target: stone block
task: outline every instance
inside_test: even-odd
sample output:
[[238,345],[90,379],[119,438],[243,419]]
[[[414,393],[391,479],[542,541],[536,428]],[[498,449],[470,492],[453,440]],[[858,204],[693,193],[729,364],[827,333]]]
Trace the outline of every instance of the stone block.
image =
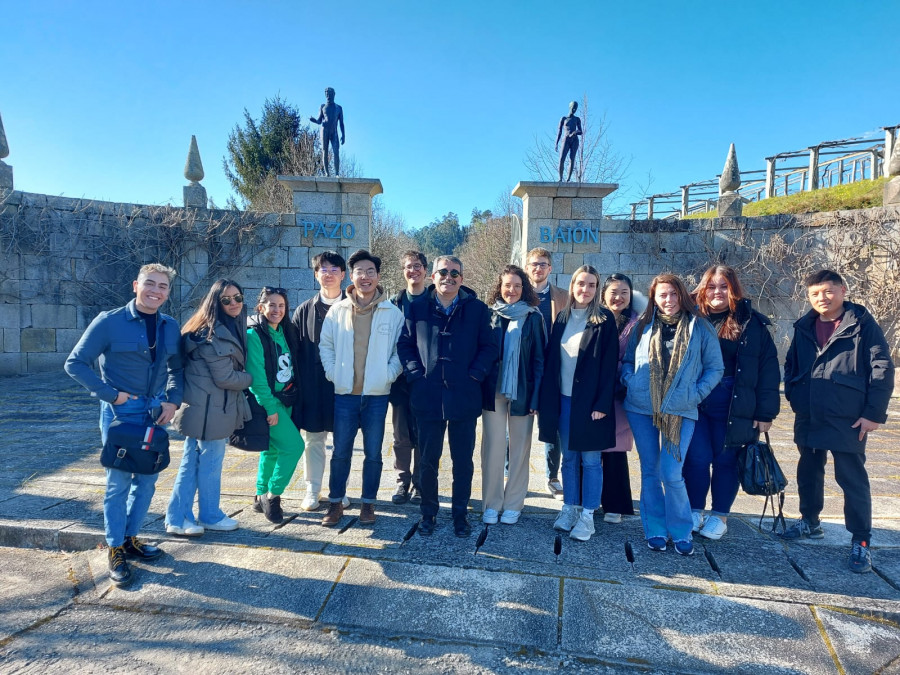
[[62,371],[68,353],[58,353],[26,353],[27,372],[32,373]]
[[183,187],[183,201],[184,207],[190,207],[206,209],[208,202],[206,189],[198,183],[193,183]]
[[21,331],[20,337],[21,343],[20,347],[22,352],[56,352],[56,338],[54,329],[46,328],[26,328]]
[[883,193],[883,205],[886,206],[896,204],[900,204],[900,177],[896,177],[884,184]]
[[594,198],[587,198],[579,197],[572,200],[571,209],[571,217],[578,219],[600,219],[602,216],[602,199]]
[[271,247],[256,254],[253,261],[255,267],[281,268],[286,267],[288,263],[288,247]]
[[523,199],[523,215],[526,220],[537,219],[549,219],[553,218],[553,199],[549,197],[541,197],[526,195]]
[[314,289],[300,289],[297,294],[297,306],[302,303],[316,295],[318,291]]
[[76,325],[76,314],[75,307],[70,305],[56,305],[34,304],[31,307],[31,327],[38,329],[41,328],[74,328]]
[[645,254],[623,254],[619,255],[619,267],[618,271],[629,276],[633,276],[639,274],[646,274],[651,273],[650,264],[650,257]]
[[555,279],[551,280],[552,284],[557,286],[568,292],[568,290],[571,280],[571,274],[555,274]]
[[0,160],[0,189],[6,191],[10,191],[14,189],[13,172],[13,167]]
[[74,347],[77,342],[80,338],[83,331],[72,328],[61,328],[56,330],[56,346],[58,352],[64,352],[68,354]]
[[352,215],[369,217],[371,209],[371,199],[367,194],[357,193],[345,193],[341,195],[341,214],[354,216]]
[[0,327],[11,329],[18,329],[21,325],[21,305],[14,303],[0,303]]
[[298,215],[303,214],[326,214],[337,215],[342,213],[342,195],[338,192],[294,192],[293,197],[294,210]]
[[619,271],[619,253],[603,251],[598,253],[588,253],[583,256],[584,264],[588,264],[596,268],[604,278],[608,275]]
[[564,263],[562,273],[571,275],[577,268],[584,264],[584,255],[577,253],[566,253],[564,256]]
[[25,373],[25,355],[17,352],[13,353],[0,353],[0,376],[19,375]]
[[302,228],[298,226],[297,220],[300,216],[295,217],[292,215],[293,220],[292,224],[285,226],[280,233],[280,241],[281,245],[291,247],[309,246],[310,242],[312,241],[311,237],[304,237]]
[[552,218],[557,219],[572,219],[572,198],[564,197],[553,199],[552,212]]
[[42,255],[26,255],[22,256],[23,273],[22,278],[28,280],[38,280],[47,281],[50,277],[50,269],[47,258]]
[[730,217],[736,217],[741,216],[743,204],[742,197],[737,193],[727,193],[720,196],[718,200],[718,214],[719,218]]
[[97,315],[99,312],[97,308],[88,306],[77,306],[76,313],[76,329],[84,331],[91,322]]
[[601,232],[600,237],[600,251],[608,253],[630,253],[634,252],[634,235],[630,233],[612,232]]
[[562,273],[564,267],[565,259],[565,253],[560,252],[556,252],[551,254],[551,265],[552,267],[551,272]]
[[248,287],[253,288],[258,290],[264,286],[271,286],[280,285],[279,278],[279,271],[271,269],[253,266],[254,267],[245,266],[235,272],[235,280],[245,288],[245,292]]
[[315,289],[316,285],[313,270],[308,268],[304,269],[289,269],[285,268],[280,270],[280,286],[287,289],[293,289],[298,290],[302,289],[306,290]]
[[288,266],[292,268],[306,268],[310,267],[310,262],[309,247],[292,246],[288,248]]

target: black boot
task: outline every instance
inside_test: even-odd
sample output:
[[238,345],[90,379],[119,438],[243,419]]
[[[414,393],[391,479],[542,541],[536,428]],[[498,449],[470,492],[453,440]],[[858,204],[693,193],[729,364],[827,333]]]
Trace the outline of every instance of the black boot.
[[108,560],[109,574],[111,582],[117,586],[124,586],[128,584],[132,581],[133,577],[131,570],[126,560],[124,548],[121,546],[117,547],[110,547],[108,553]]
[[126,537],[125,541],[122,547],[126,556],[146,560],[152,560],[158,558],[163,554],[163,550],[159,547],[147,544],[142,541],[136,536]]

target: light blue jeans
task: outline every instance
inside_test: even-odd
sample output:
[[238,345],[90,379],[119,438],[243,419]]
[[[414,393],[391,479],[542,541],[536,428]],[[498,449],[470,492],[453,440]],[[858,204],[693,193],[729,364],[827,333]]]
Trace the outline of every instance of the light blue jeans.
[[569,439],[571,412],[571,397],[561,396],[559,423],[559,436],[562,459],[561,468],[564,500],[564,504],[579,506],[592,511],[600,507],[603,477],[601,459],[601,451],[569,451]]
[[227,439],[209,440],[201,440],[188,437],[185,438],[183,455],[174,484],[166,515],[166,524],[181,527],[185,520],[192,524],[196,523],[193,513],[194,496],[198,493],[199,521],[204,524],[215,524],[227,516],[220,508],[221,474]]
[[683,418],[680,433],[680,461],[676,460],[673,453],[661,446],[661,433],[654,425],[652,416],[626,411],[640,459],[641,475],[640,515],[646,539],[657,537],[670,538],[674,541],[691,541],[692,521],[691,507],[682,473],[684,459],[687,454],[695,424],[694,420]]
[[[126,537],[136,536],[145,518],[155,491],[155,485],[158,474],[149,475],[135,474],[112,468],[106,468],[106,489],[103,505],[106,543],[111,547],[117,547],[123,544]],[[109,427],[114,419],[139,424],[149,423],[150,419],[148,412],[159,405],[159,399],[149,399],[145,397],[140,397],[116,406],[106,402],[101,402],[100,422],[101,440],[105,444]]]

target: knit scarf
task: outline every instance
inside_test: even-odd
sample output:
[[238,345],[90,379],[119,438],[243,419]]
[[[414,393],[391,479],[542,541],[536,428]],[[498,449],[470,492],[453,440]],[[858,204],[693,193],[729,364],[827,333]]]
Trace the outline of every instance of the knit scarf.
[[[656,311],[651,334],[649,349],[650,389],[654,424],[662,434],[664,447],[677,461],[681,461],[680,436],[682,417],[661,412],[662,403],[684,358],[690,337],[689,333],[690,315],[683,311],[674,316],[666,316]],[[670,356],[668,368],[665,372],[662,351],[661,323],[668,325],[677,325],[672,352]]]
[[521,300],[510,305],[498,299],[493,305],[491,309],[500,316],[509,320],[505,337],[502,357],[500,377],[500,391],[508,400],[513,401],[517,400],[518,374],[522,328],[525,320],[530,312],[540,312],[537,307],[530,306]]

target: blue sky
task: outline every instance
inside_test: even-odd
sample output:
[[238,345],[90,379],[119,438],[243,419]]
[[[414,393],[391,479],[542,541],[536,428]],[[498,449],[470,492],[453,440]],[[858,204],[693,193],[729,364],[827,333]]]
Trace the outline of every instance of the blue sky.
[[182,172],[191,134],[197,135],[209,194],[221,207],[231,193],[221,166],[228,134],[247,109],[258,118],[264,100],[277,94],[308,115],[316,114],[326,86],[334,87],[345,112],[347,140],[343,153],[354,156],[366,176],[382,180],[385,206],[415,228],[454,210],[466,222],[473,208],[494,208],[500,195],[518,181],[532,179],[522,162],[536,135],[552,134],[569,101],[587,94],[593,114],[606,113],[611,143],[632,162],[620,192],[631,197],[652,173],[651,192],[671,191],[682,184],[714,177],[722,169],[729,143],[735,142],[742,169],[764,168],[764,156],[900,124],[900,87],[887,84],[895,74],[897,2],[569,2],[329,2],[187,2],[121,3],[0,0],[0,109],[9,143],[17,190],[148,204],[181,203]]

